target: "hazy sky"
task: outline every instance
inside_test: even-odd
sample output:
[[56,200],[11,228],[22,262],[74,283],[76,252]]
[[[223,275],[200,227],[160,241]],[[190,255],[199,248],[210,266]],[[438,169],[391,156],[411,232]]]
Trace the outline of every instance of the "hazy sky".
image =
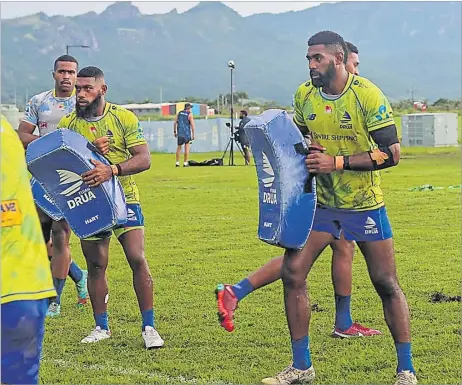
[[[102,12],[105,8],[114,2],[87,1],[85,2],[65,1],[1,1],[1,19],[8,19],[33,14],[39,12],[43,12],[50,16],[57,15],[73,16],[92,11],[98,13]],[[303,2],[281,1],[276,2],[264,1],[234,1],[224,3],[235,10],[243,16],[265,12],[276,13],[301,10],[318,5],[322,2]],[[166,13],[175,8],[180,12],[184,12],[198,4],[198,2],[191,1],[187,2],[168,1],[156,2],[135,2],[132,3],[137,6],[142,14],[157,14]]]

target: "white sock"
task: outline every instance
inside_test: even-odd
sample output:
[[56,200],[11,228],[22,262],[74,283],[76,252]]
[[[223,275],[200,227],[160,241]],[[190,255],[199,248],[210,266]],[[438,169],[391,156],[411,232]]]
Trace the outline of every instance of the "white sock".
[[176,165],[179,165],[179,162],[177,160]]
[[188,165],[188,162],[184,162],[184,165]]

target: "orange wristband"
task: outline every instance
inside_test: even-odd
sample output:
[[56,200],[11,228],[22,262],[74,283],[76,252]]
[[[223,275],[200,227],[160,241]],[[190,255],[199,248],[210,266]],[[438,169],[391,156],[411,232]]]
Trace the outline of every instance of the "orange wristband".
[[343,170],[344,165],[344,161],[343,156],[335,156],[334,158],[335,170]]

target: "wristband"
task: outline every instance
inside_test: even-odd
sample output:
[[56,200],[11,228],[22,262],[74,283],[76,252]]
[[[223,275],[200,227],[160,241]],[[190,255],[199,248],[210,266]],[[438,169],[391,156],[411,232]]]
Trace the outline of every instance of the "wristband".
[[113,176],[117,176],[118,174],[118,167],[117,169],[116,165],[111,165],[110,168],[111,166],[112,174]]
[[117,167],[118,172],[118,176],[122,176],[122,172],[120,164],[116,164],[115,166]]
[[344,160],[343,169],[346,170],[351,170],[349,160],[349,156],[343,156],[343,162]]
[[340,156],[335,156],[334,159],[334,170],[340,170],[344,169],[344,157]]

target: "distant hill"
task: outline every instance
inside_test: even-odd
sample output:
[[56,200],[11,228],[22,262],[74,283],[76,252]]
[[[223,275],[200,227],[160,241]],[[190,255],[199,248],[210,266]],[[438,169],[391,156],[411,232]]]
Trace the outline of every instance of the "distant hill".
[[305,56],[307,38],[321,30],[335,30],[360,48],[362,74],[378,84],[391,99],[409,98],[413,88],[415,96],[434,100],[441,97],[457,99],[461,98],[461,2],[345,2],[325,4],[302,11],[277,14],[260,14],[244,17],[222,3],[216,2],[204,2],[180,15],[175,10],[163,15],[143,15],[130,2],[120,2],[109,6],[102,14],[89,13],[73,17],[54,16],[50,17],[42,13],[20,18],[2,21],[2,94],[2,103],[12,102],[15,92],[23,100],[27,91],[29,96],[52,86],[51,72],[54,59],[65,52],[65,44],[87,44],[91,49],[70,48],[70,53],[78,58],[82,66],[95,64],[104,70],[109,86],[109,98],[115,102],[149,99],[158,103],[161,86],[164,100],[181,98],[189,95],[212,98],[230,91],[228,62],[231,58],[236,63],[235,78],[235,90],[246,91],[253,98],[263,98],[290,105],[295,88],[309,76]]

